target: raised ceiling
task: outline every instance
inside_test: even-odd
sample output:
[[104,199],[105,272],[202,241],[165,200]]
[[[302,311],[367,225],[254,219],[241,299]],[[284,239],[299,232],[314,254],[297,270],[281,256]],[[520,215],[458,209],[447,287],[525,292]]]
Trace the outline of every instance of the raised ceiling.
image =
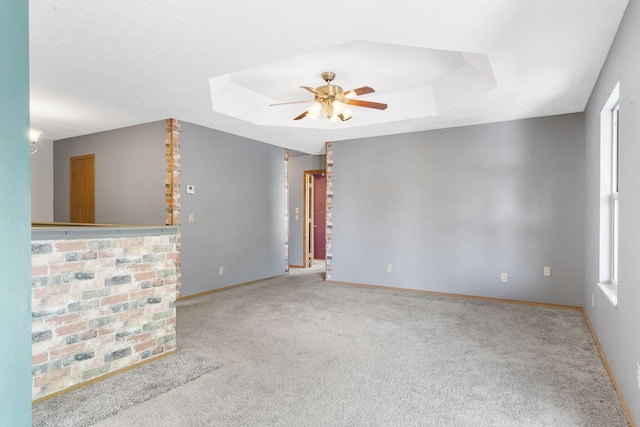
[[[307,153],[322,152],[324,142],[583,111],[616,33],[629,0],[427,0],[394,4],[361,0],[314,3],[285,0],[260,1],[148,0],[134,1],[117,0],[46,0],[30,2],[31,126],[43,130],[43,138],[54,140],[170,118],[174,118]],[[390,104],[385,112],[353,108],[354,119],[343,123],[293,123],[292,118],[304,111],[304,104],[266,108],[262,100],[282,102],[308,99],[300,85],[315,87],[324,84],[319,75],[326,70],[337,73],[335,82],[346,90],[368,84],[377,91],[361,98]],[[425,65],[427,59],[443,51],[461,52],[491,67],[491,73],[477,61],[446,55],[443,64],[464,64],[482,78],[482,89],[468,89],[440,96],[447,107],[437,108],[424,96],[432,86],[425,83],[425,72],[438,70],[439,64]],[[381,51],[391,56],[406,53],[404,60],[381,60]]]
[[[321,129],[343,129],[351,127],[403,121],[434,116],[468,102],[483,93],[497,87],[489,60],[485,55],[361,41],[353,41],[344,44],[253,67],[210,79],[213,111],[244,120],[258,125]],[[313,76],[320,64],[331,70],[338,69],[343,71],[352,85],[360,75],[367,81],[352,87],[341,87],[345,91],[366,85],[383,89],[358,99],[384,103],[390,106],[384,111],[354,108],[354,118],[344,122],[330,122],[324,117],[318,119],[292,120],[306,110],[310,104],[291,104],[269,107],[276,103],[303,100],[313,101],[315,96],[300,87],[326,84],[318,75],[315,79],[297,80],[304,76]],[[399,70],[411,70],[402,74],[403,78],[389,79],[389,63]],[[333,84],[339,86],[344,84],[338,75]]]

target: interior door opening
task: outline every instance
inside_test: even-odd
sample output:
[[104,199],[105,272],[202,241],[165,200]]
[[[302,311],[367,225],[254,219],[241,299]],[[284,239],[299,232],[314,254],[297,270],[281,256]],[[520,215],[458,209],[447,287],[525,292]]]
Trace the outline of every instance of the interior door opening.
[[303,241],[304,239],[303,268],[312,268],[314,259],[324,259],[326,252],[326,240],[325,236],[326,230],[326,179],[324,170],[312,170],[308,171],[304,171],[304,218]]

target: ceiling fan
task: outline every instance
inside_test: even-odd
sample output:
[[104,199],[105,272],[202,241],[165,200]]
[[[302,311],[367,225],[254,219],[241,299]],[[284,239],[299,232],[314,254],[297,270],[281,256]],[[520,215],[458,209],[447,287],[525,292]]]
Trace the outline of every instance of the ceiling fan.
[[388,104],[352,99],[357,96],[375,92],[373,88],[366,86],[344,92],[340,86],[330,84],[335,79],[335,73],[331,72],[325,72],[321,75],[327,84],[316,88],[301,86],[301,88],[307,90],[315,95],[313,100],[300,101],[272,104],[269,106],[285,105],[292,104],[313,102],[313,104],[303,113],[292,120],[299,120],[307,116],[315,120],[322,111],[330,121],[335,121],[339,120],[344,121],[351,119],[352,113],[348,106],[354,106],[385,110]]

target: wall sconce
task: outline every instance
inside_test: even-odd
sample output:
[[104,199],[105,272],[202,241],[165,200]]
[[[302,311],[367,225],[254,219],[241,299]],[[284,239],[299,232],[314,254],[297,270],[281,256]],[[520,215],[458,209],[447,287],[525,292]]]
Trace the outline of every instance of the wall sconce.
[[37,142],[42,132],[38,130],[34,129],[30,129],[29,133],[30,145],[30,150],[31,154],[34,154],[37,150],[36,142]]

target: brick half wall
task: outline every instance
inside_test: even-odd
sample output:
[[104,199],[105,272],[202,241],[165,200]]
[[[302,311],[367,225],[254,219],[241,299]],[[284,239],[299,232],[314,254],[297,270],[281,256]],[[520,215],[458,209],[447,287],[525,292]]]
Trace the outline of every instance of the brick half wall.
[[93,238],[70,240],[33,240],[32,245],[32,398],[36,400],[172,351],[176,349],[176,265],[179,255],[176,248],[176,234],[133,237]]

